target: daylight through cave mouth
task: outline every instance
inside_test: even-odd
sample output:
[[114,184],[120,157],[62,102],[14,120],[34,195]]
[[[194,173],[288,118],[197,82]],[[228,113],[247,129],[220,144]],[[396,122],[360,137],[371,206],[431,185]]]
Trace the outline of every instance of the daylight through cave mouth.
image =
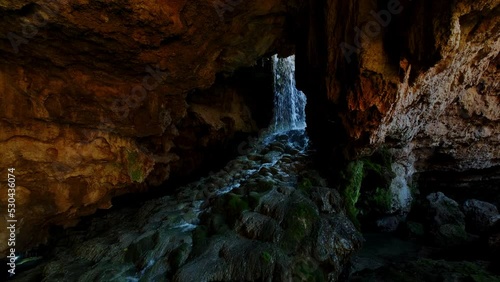
[[295,75],[295,56],[293,55],[286,58],[279,58],[276,54],[272,58],[273,62],[274,84],[274,90],[275,94],[274,101],[274,115],[270,126],[270,130],[277,133],[292,130],[304,130],[306,127],[305,107],[307,102],[305,94],[296,88]]

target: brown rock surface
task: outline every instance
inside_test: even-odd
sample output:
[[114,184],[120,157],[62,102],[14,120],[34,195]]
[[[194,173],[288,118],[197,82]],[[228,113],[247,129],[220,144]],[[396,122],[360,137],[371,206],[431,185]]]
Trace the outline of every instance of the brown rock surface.
[[[17,188],[16,196],[17,246],[19,251],[44,240],[50,224],[71,225],[79,217],[110,206],[110,197],[146,188],[145,183],[157,185],[169,178],[171,166],[195,168],[203,156],[185,152],[230,138],[236,132],[250,132],[256,129],[239,93],[234,91],[215,98],[213,105],[188,104],[187,95],[191,89],[205,89],[212,85],[218,72],[230,72],[242,66],[248,66],[277,46],[283,35],[286,7],[283,1],[220,2],[212,1],[148,1],[126,0],[102,1],[69,0],[61,1],[16,1],[0,2],[0,59],[2,63],[0,67],[0,168],[3,173],[10,167],[16,168]],[[4,177],[0,195],[0,207],[7,203],[6,181]],[[8,233],[2,232],[0,236],[0,251],[5,251]],[[193,124],[205,130],[194,134],[188,127]],[[0,221],[0,229],[5,230],[5,221]]]
[[[339,172],[345,165],[343,159],[353,159],[371,154],[373,150],[382,146],[388,147],[394,158],[392,169],[396,176],[390,185],[393,211],[408,212],[412,199],[410,187],[416,172],[422,176],[419,181],[427,182],[426,177],[437,179],[431,172],[474,170],[475,178],[482,179],[482,170],[500,166],[500,74],[498,69],[500,45],[500,2],[493,0],[470,1],[464,0],[449,2],[397,0],[383,1],[313,1],[306,3],[302,9],[310,12],[298,16],[299,27],[296,40],[298,85],[308,96],[308,130],[313,141],[323,153],[325,164]],[[488,187],[498,186],[498,178],[488,178]],[[441,180],[449,184],[446,175]],[[471,183],[458,183],[460,187]]]
[[[394,149],[398,177],[409,180],[415,172],[436,169],[454,170],[481,169],[500,165],[500,90],[498,69],[500,45],[500,11],[499,2],[490,0],[474,1],[465,0],[450,2],[422,1],[377,1],[362,1],[350,2],[332,1],[309,1],[307,9],[311,12],[306,16],[299,16],[299,22],[308,27],[298,31],[297,62],[298,84],[308,96],[308,126],[314,142],[325,152],[332,154],[332,144],[343,144],[349,148],[349,158],[369,154],[373,149],[385,144]],[[449,162],[436,162],[436,155],[444,156]],[[377,24],[376,13],[383,15]],[[345,135],[340,134],[339,128],[344,129]]]
[[[410,200],[408,183],[415,172],[438,169],[443,170],[487,169],[499,165],[500,155],[499,61],[500,41],[498,0],[458,0],[453,2],[396,0],[386,1],[301,1],[299,5],[276,0],[270,1],[146,1],[130,0],[96,1],[76,0],[50,1],[10,0],[0,3],[0,60],[0,124],[0,170],[15,166],[18,187],[17,194],[18,239],[21,247],[45,238],[44,232],[50,224],[70,225],[80,216],[109,206],[111,196],[142,189],[147,184],[157,185],[169,178],[171,172],[191,171],[200,164],[205,149],[232,137],[235,133],[255,130],[245,106],[249,101],[230,89],[212,102],[193,98],[191,90],[210,88],[219,72],[231,72],[242,66],[252,65],[257,59],[282,46],[287,16],[295,20],[290,26],[296,39],[298,84],[308,95],[308,129],[315,145],[329,156],[345,152],[334,145],[347,146],[348,158],[367,154],[384,143],[393,148],[395,177],[390,190],[398,195],[402,210]],[[385,22],[378,32],[374,14],[387,10]],[[0,249],[5,249],[5,233],[0,233]],[[3,207],[8,197],[1,191],[0,203]],[[292,6],[298,13],[287,14]]]

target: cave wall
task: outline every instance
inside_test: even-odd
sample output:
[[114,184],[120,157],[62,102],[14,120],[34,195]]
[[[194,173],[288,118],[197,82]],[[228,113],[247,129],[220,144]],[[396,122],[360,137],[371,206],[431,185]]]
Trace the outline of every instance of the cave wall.
[[[499,165],[500,115],[498,87],[499,7],[495,0],[417,1],[338,1],[334,0],[280,1],[195,1],[129,0],[95,1],[75,0],[53,1],[8,0],[0,3],[0,57],[2,61],[0,68],[0,168],[16,167],[17,187],[18,244],[24,247],[44,239],[47,228],[50,224],[71,225],[81,216],[109,206],[112,196],[143,190],[149,185],[159,185],[177,173],[195,170],[202,163],[208,148],[223,144],[238,134],[257,130],[251,114],[252,104],[235,89],[211,90],[203,93],[192,90],[210,88],[216,80],[216,73],[229,73],[275,51],[288,55],[295,47],[298,85],[308,96],[307,116],[309,133],[328,167],[341,168],[349,160],[368,155],[382,145],[389,146],[395,159],[392,169],[397,174],[391,186],[395,193],[408,190],[408,183],[416,172],[451,170],[488,169]],[[4,250],[7,234],[1,233],[0,249]],[[0,203],[4,207],[8,194],[1,192]],[[290,47],[285,40],[292,36],[296,46]]]
[[[380,146],[388,146],[395,159],[392,169],[397,174],[390,188],[396,194],[407,193],[414,173],[437,171],[461,171],[492,168],[500,164],[500,121],[499,70],[500,32],[499,28],[500,10],[498,1],[429,1],[367,1],[321,1],[306,1],[303,14],[297,15],[297,84],[308,96],[308,129],[313,140],[325,157],[325,165],[340,169],[347,161],[369,155]],[[408,195],[399,200],[399,209],[408,208],[412,198]]]
[[[82,216],[110,206],[112,197],[122,194],[145,190],[152,185],[159,185],[176,173],[195,171],[207,156],[200,152],[210,151],[215,154],[213,145],[228,144],[236,135],[258,131],[245,99],[262,98],[267,94],[251,96],[231,87],[226,88],[217,97],[210,88],[216,80],[216,73],[230,73],[241,67],[253,65],[257,60],[284,45],[284,27],[287,7],[285,1],[165,1],[161,0],[141,1],[135,0],[89,1],[72,0],[58,1],[16,1],[0,2],[0,58],[2,62],[0,69],[0,169],[16,168],[17,189],[16,193],[17,249],[22,250],[45,240],[48,227],[52,225],[72,226]],[[0,206],[7,206],[6,178],[1,180]],[[2,232],[0,236],[0,253],[6,249],[8,233]],[[6,221],[0,221],[0,229],[5,230]],[[195,99],[209,94],[211,98]]]

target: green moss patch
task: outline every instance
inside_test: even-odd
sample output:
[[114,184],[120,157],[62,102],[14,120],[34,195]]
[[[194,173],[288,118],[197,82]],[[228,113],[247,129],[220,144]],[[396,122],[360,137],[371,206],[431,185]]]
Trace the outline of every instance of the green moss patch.
[[377,187],[373,195],[372,200],[376,208],[381,212],[386,212],[390,210],[391,209],[392,201],[392,194],[390,190],[386,188],[383,188]]
[[248,201],[243,199],[244,196],[237,195],[233,194],[229,194],[228,200],[227,202],[228,212],[229,212],[234,215],[238,215],[238,216],[244,211],[249,209],[249,205]]
[[361,161],[353,161],[348,164],[346,170],[344,177],[346,183],[343,192],[346,208],[348,215],[353,222],[359,227],[359,223],[357,219],[359,212],[356,206],[356,202],[357,203],[361,194],[360,192],[364,174],[363,169],[365,164]]
[[201,254],[208,244],[208,232],[206,227],[204,226],[199,226],[193,231],[192,236],[192,243],[193,241],[192,253],[193,255],[197,255]]
[[273,257],[269,252],[265,251],[263,251],[261,255],[262,260],[267,263],[272,263],[273,259]]
[[286,250],[291,251],[296,250],[301,244],[306,237],[309,236],[314,227],[315,223],[319,220],[319,216],[318,212],[315,207],[311,204],[306,202],[298,202],[290,205],[290,209],[287,213],[285,217],[284,224],[284,233],[283,238],[280,243],[281,247]]
[[343,197],[345,201],[346,209],[348,215],[355,225],[359,228],[360,224],[359,220],[370,222],[376,218],[387,214],[391,212],[393,198],[392,193],[389,188],[391,182],[395,175],[392,169],[393,160],[389,151],[382,148],[375,152],[372,156],[353,161],[347,164],[341,175],[343,180]]
[[321,268],[318,267],[317,264],[312,261],[303,259],[295,263],[293,270],[293,281],[303,281],[320,282],[325,281],[325,278]]
[[313,185],[312,181],[308,178],[305,178],[300,181],[298,185],[298,189],[306,193],[307,194],[313,186]]
[[144,180],[144,176],[142,170],[141,165],[139,161],[139,156],[137,152],[135,151],[128,151],[127,154],[128,171],[130,179],[135,182],[141,182]]
[[216,199],[216,201],[209,216],[210,218],[211,225],[210,233],[219,233],[224,229],[224,225],[227,227],[233,227],[236,222],[240,217],[243,212],[251,209],[251,201],[255,206],[258,200],[250,196],[236,194],[234,193],[228,193],[221,197]]

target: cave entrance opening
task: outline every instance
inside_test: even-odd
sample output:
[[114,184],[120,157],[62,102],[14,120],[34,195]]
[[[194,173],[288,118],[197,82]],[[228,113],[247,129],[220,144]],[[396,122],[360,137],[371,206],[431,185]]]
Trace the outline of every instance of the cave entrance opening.
[[274,112],[270,127],[270,131],[274,133],[281,133],[293,130],[305,130],[306,124],[305,108],[307,101],[305,94],[296,88],[295,75],[295,57],[294,55],[284,58],[279,58],[276,54],[272,58],[273,62],[274,84]]
[[[199,267],[213,262],[222,265],[229,263],[231,268],[240,263],[240,253],[227,251],[228,258],[219,259],[218,240],[225,240],[222,244],[235,244],[235,250],[245,248],[252,242],[248,258],[259,258],[263,256],[262,246],[269,238],[252,237],[243,229],[247,227],[246,215],[251,220],[267,217],[274,222],[280,220],[280,212],[273,218],[261,207],[270,205],[270,210],[287,211],[288,218],[295,218],[297,213],[306,226],[314,226],[323,222],[317,217],[318,209],[307,191],[314,186],[322,186],[324,180],[312,170],[310,158],[307,152],[308,144],[305,115],[306,96],[295,88],[295,68],[294,57],[280,58],[274,56],[272,60],[274,80],[274,113],[266,132],[255,144],[230,161],[221,169],[194,181],[178,187],[173,193],[138,201],[138,195],[129,195],[119,208],[114,200],[115,210],[106,212],[82,223],[75,231],[85,230],[86,239],[72,238],[78,232],[66,231],[60,235],[63,242],[67,240],[74,243],[54,247],[54,262],[69,253],[76,254],[64,262],[72,268],[88,255],[78,251],[82,245],[93,247],[97,241],[115,242],[106,245],[111,256],[100,256],[102,263],[96,265],[104,267],[88,267],[78,268],[81,275],[105,277],[110,274],[108,264],[129,270],[111,274],[119,280],[146,280],[151,277],[165,277],[169,280],[179,276],[181,281],[192,281],[192,277],[202,280],[210,280],[216,273],[207,268]],[[288,238],[298,232],[291,224],[283,223],[284,229],[290,236],[282,236],[272,245],[266,246],[266,259],[273,260],[274,253],[289,252],[290,248],[303,249],[302,242],[309,242],[315,235],[304,235],[292,246]],[[41,277],[62,277],[66,280],[70,279],[58,270],[40,274]],[[257,222],[258,234],[264,234],[268,226]],[[126,217],[134,219],[124,224],[113,224]],[[224,281],[241,280],[235,276],[227,276]],[[43,259],[43,263],[51,263],[52,258]],[[200,270],[191,276],[193,267]],[[192,100],[202,104],[199,96]],[[249,280],[257,280],[259,276],[253,276]],[[267,96],[271,105],[270,90]],[[266,88],[272,82],[268,78]],[[272,264],[270,270],[265,273],[273,273]],[[296,260],[294,253],[289,259]],[[151,242],[144,246],[144,241]]]
[[309,146],[309,139],[306,132],[306,118],[305,109],[307,101],[305,94],[296,88],[295,71],[295,55],[284,58],[280,58],[275,54],[271,59],[273,64],[274,86],[274,102],[273,115],[269,126],[261,138],[262,145],[266,146],[273,142],[279,142],[288,147],[301,152],[305,152]]

